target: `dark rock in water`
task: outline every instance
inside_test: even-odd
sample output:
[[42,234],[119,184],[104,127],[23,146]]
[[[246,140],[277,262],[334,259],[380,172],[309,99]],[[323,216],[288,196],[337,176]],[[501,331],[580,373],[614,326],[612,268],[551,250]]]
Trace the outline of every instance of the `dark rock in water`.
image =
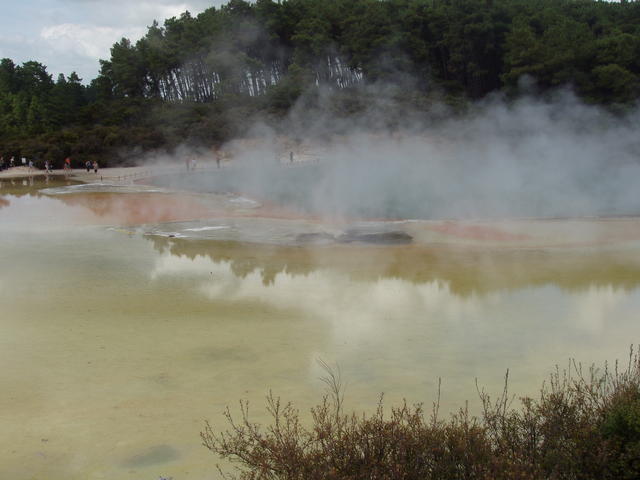
[[335,241],[335,237],[330,234],[322,232],[323,233],[303,233],[296,236],[296,243],[315,244],[320,244],[331,243]]
[[374,233],[365,233],[353,231],[348,231],[337,238],[337,241],[343,243],[360,242],[365,243],[385,245],[404,244],[408,244],[413,241],[413,237],[405,232],[401,231],[380,232]]

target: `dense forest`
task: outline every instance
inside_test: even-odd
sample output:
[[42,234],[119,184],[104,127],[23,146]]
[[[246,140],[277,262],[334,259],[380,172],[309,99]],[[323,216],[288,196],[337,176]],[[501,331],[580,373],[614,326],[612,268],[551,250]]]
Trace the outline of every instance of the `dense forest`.
[[509,98],[519,94],[523,84],[533,85],[541,96],[562,86],[570,87],[585,101],[621,111],[635,104],[640,91],[640,2],[622,1],[618,3],[589,0],[281,0],[231,1],[219,8],[210,8],[195,17],[188,12],[159,24],[153,21],[145,36],[134,43],[125,37],[113,45],[109,60],[101,60],[99,77],[85,83],[74,73],[53,79],[43,64],[33,61],[18,65],[6,58],[0,62],[0,153],[53,161],[57,166],[67,154],[82,162],[98,158],[103,165],[127,162],[138,153],[160,149],[171,150],[182,143],[211,146],[246,133],[249,123],[258,119],[275,126],[295,107],[310,111],[317,107],[334,117],[349,118],[369,109],[372,104],[383,105],[379,113],[392,128],[407,111],[428,112],[434,105],[445,103],[457,111],[495,91]]

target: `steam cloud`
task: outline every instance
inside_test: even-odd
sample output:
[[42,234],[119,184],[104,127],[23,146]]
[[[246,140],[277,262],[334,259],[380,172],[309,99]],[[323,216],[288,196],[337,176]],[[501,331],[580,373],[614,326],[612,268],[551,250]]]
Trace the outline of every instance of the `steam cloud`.
[[[638,107],[623,115],[617,115],[598,107],[584,104],[569,91],[563,90],[546,99],[529,96],[510,102],[498,97],[475,104],[465,116],[447,114],[446,107],[434,108],[430,116],[408,111],[392,129],[384,129],[386,112],[399,111],[397,106],[387,109],[386,95],[375,95],[370,109],[356,118],[334,118],[327,109],[294,108],[287,120],[276,129],[262,123],[252,126],[249,136],[253,141],[233,141],[222,149],[234,154],[228,168],[206,174],[174,179],[173,185],[208,191],[234,191],[327,217],[364,218],[415,218],[428,219],[463,218],[562,217],[615,215],[634,215],[640,213],[640,197],[637,193],[637,181],[640,177],[640,137],[637,130],[640,112]],[[293,151],[295,162],[289,166],[289,151]]]

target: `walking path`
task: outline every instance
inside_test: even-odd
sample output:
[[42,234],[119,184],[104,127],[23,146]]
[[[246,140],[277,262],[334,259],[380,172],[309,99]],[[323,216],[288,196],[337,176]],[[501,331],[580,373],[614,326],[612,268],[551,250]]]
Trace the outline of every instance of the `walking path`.
[[[181,168],[176,165],[158,165],[154,166],[119,167],[109,168],[100,168],[96,174],[92,169],[88,172],[84,169],[77,169],[67,170],[57,169],[48,174],[54,176],[67,176],[72,179],[85,183],[101,182],[120,183],[129,183],[137,179],[147,178],[155,175],[171,173],[184,171],[184,167]],[[33,175],[46,175],[45,170],[35,169],[29,171],[28,167],[19,166],[0,171],[0,179],[25,177]]]

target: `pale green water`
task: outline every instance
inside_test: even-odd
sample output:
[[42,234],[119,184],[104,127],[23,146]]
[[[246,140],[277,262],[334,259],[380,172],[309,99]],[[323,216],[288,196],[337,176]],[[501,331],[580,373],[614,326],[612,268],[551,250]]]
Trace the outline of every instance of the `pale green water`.
[[629,345],[640,340],[640,250],[632,243],[622,247],[524,251],[420,246],[402,247],[339,246],[311,247],[262,246],[144,236],[100,225],[100,214],[53,198],[29,196],[15,197],[13,191],[0,211],[0,421],[0,479],[156,479],[162,475],[176,480],[216,478],[216,458],[200,445],[199,433],[206,418],[224,429],[222,410],[248,397],[257,421],[263,419],[263,399],[270,389],[305,410],[318,400],[322,390],[316,358],[340,365],[347,383],[347,403],[351,408],[372,408],[383,390],[389,403],[401,400],[432,402],[439,376],[443,379],[443,405],[448,410],[475,398],[475,377],[490,390],[498,392],[506,369],[510,369],[514,393],[533,394],[556,363],[564,365],[571,356],[589,363],[625,357]]

